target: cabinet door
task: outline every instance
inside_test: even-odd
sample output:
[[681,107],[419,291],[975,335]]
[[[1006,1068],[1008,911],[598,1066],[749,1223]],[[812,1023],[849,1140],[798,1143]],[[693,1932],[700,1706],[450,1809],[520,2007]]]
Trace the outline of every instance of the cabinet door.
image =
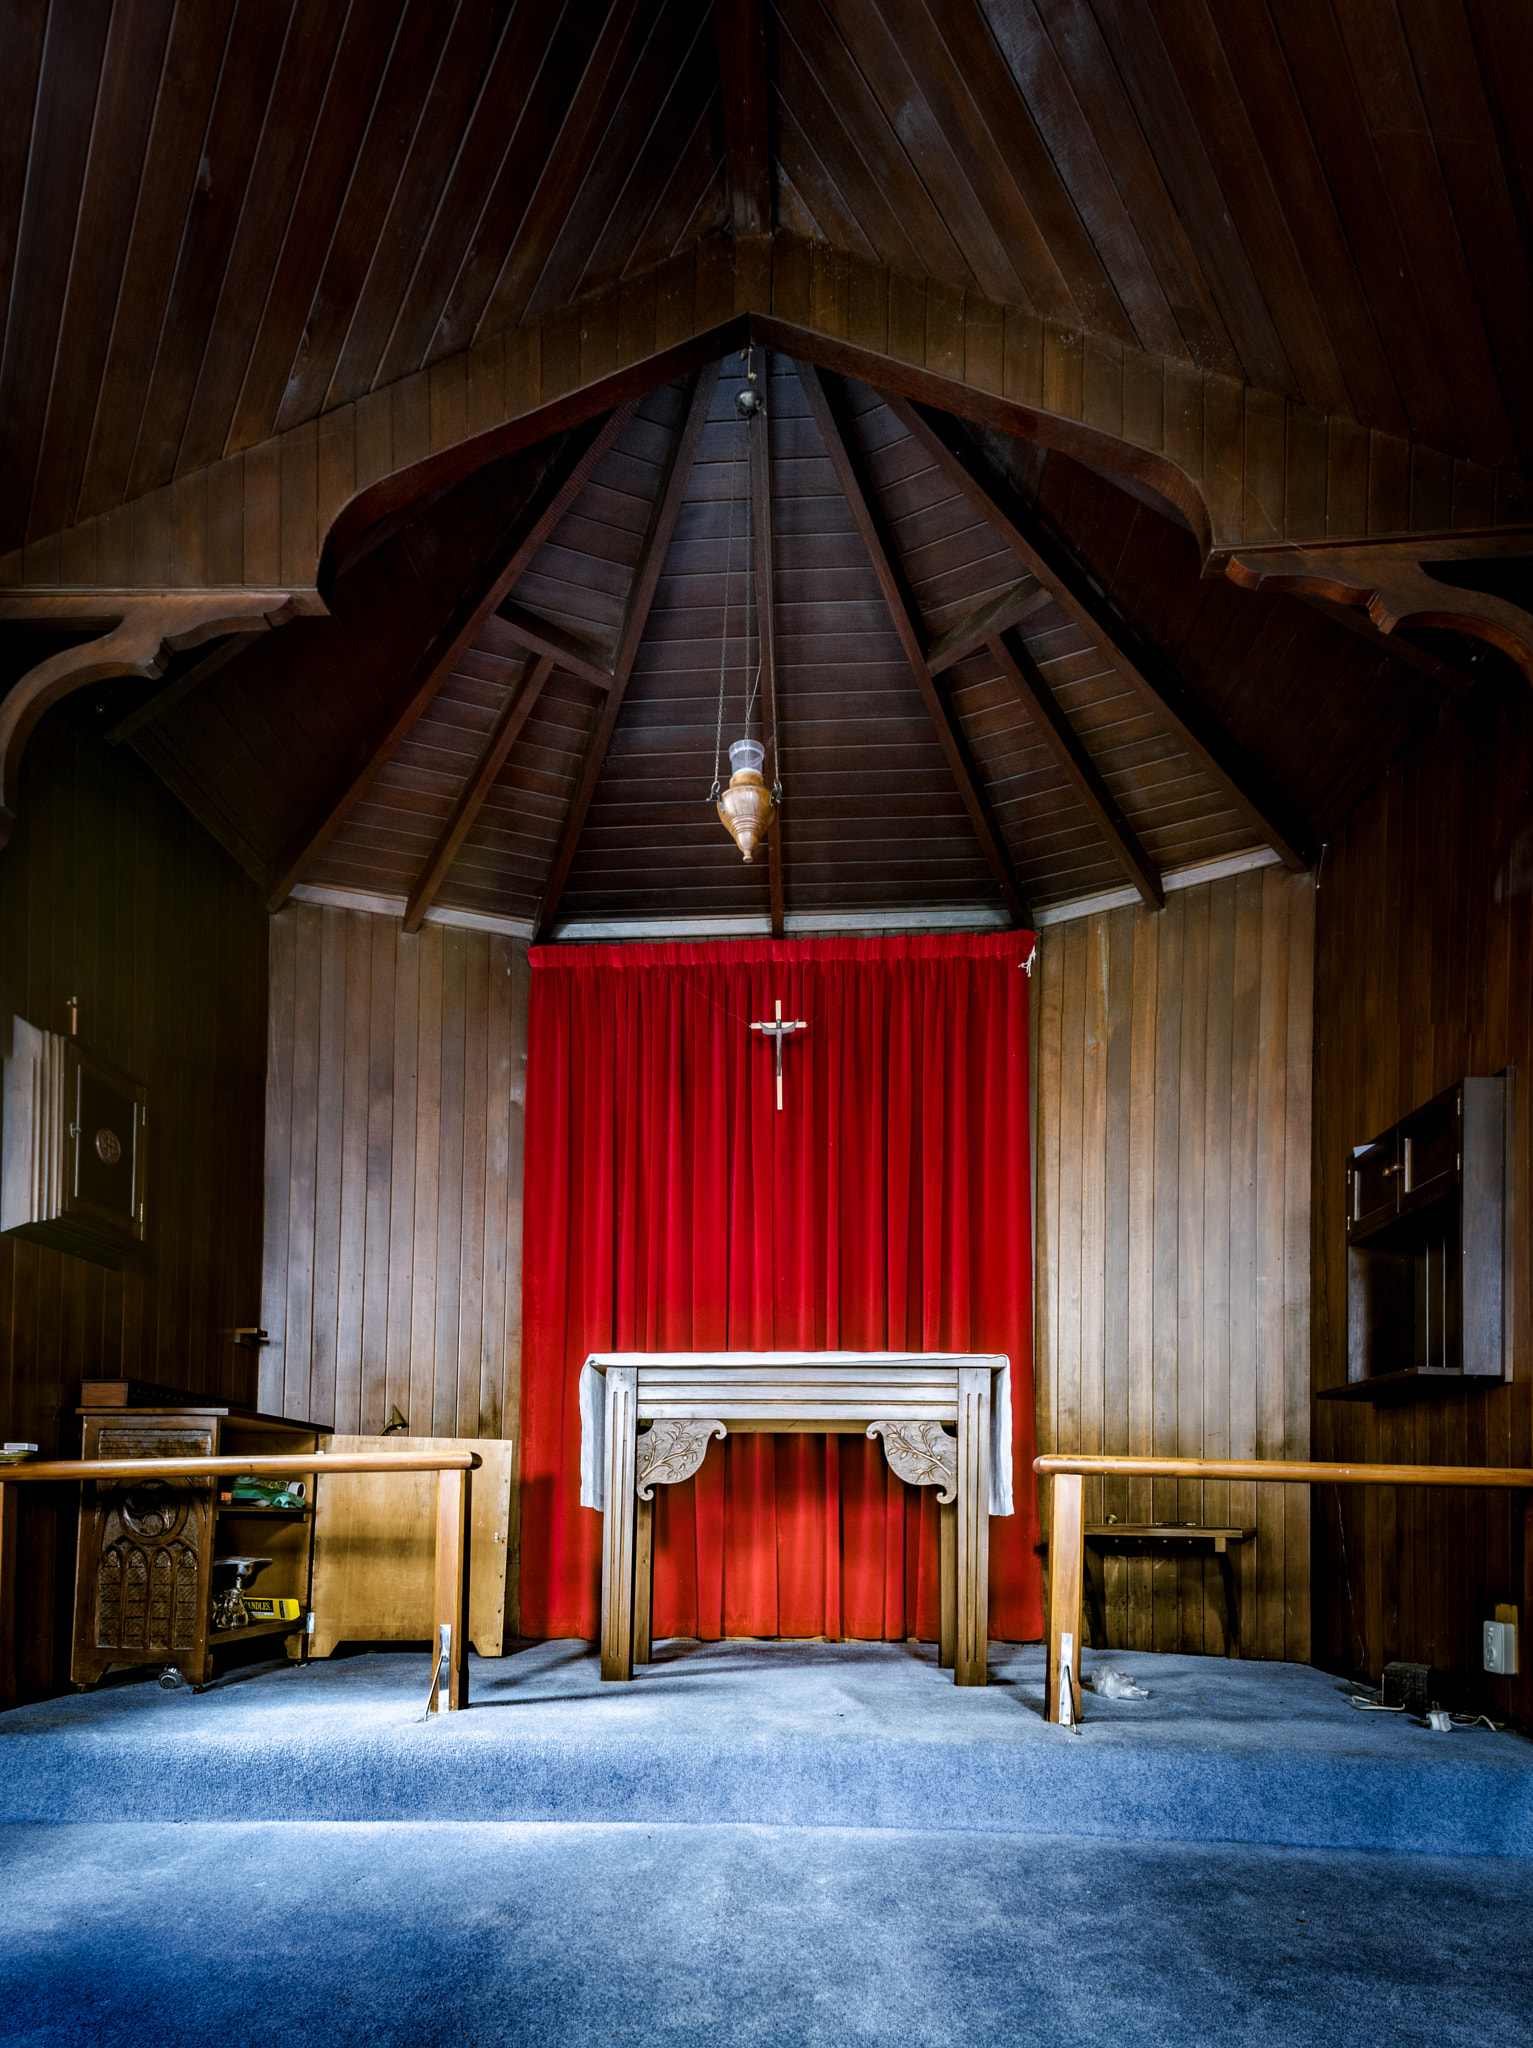
[[1457,1088],[1435,1099],[1401,1125],[1401,1207],[1429,1202],[1450,1191],[1457,1184],[1461,1149],[1461,1095]]
[[1349,1236],[1359,1236],[1380,1226],[1395,1216],[1399,1205],[1399,1189],[1402,1167],[1398,1135],[1392,1132],[1387,1137],[1355,1153],[1349,1165]]

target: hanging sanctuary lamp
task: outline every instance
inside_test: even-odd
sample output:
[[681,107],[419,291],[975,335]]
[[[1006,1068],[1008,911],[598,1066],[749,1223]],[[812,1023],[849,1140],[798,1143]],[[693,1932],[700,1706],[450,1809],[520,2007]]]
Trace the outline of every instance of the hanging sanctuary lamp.
[[[741,426],[734,473],[738,478],[743,454],[746,477],[745,492],[731,491],[726,555],[714,775],[710,796],[722,822],[748,863],[772,826],[782,796],[779,784],[768,785],[762,773],[765,746],[750,734],[751,717],[760,691],[762,663],[759,604],[761,594],[756,586],[752,516],[751,463],[764,452],[752,449],[751,434],[765,431],[764,399],[758,385],[750,349],[746,351],[747,383],[735,394],[734,405]],[[720,768],[725,711],[736,501],[742,494],[745,501],[745,577],[742,635],[744,643],[742,736],[728,746],[732,773],[727,787],[721,787]],[[756,657],[753,671],[751,660],[751,615],[753,594],[756,606]],[[773,694],[771,729],[775,739],[775,678],[769,670],[766,689]]]

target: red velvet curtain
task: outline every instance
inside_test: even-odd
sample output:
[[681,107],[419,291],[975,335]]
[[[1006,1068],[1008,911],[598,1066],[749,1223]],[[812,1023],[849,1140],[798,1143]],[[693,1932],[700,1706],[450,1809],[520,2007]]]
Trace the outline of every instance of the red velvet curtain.
[[[522,1626],[527,1635],[594,1637],[599,1629],[600,1515],[579,1506],[578,1370],[589,1351],[731,1349],[1003,1350],[1012,1358],[1016,1515],[991,1521],[991,1635],[1032,1640],[1043,1630],[1034,1481],[1026,974],[1031,934],[533,949],[525,1176]],[[935,1640],[939,1610],[935,1493],[896,1479],[876,1441],[818,1434],[733,1437],[712,1449],[695,1480],[656,1491],[655,1634]],[[775,1000],[809,1029],[784,1045],[784,1111],[775,1111],[772,1049],[748,1023],[772,1017]]]

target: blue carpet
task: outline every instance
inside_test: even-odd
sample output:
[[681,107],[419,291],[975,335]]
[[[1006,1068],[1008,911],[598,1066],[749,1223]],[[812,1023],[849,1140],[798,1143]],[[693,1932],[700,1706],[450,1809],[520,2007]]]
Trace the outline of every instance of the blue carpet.
[[1049,2048],[1228,2048],[1232,2042],[1320,2048],[1511,2043],[1524,2039],[1533,2000],[1533,1863],[1232,1846],[1130,1843],[982,1834],[726,1827],[398,1824],[136,1825],[0,1829],[0,1998],[13,2048],[157,2048],[164,2042],[406,2044],[813,2044],[1049,2044]]
[[1338,1680],[1306,1667],[1111,1653],[1151,1690],[1145,1702],[1088,1698],[1088,1723],[1075,1735],[1042,1721],[1042,1650],[994,1648],[989,1688],[958,1691],[926,1647],[786,1643],[668,1644],[631,1685],[601,1685],[586,1646],[553,1642],[498,1660],[471,1660],[471,1711],[420,1723],[429,1672],[424,1656],[397,1652],[236,1676],[201,1696],[133,1684],[19,1710],[0,1718],[0,1821],[472,1821],[654,1824],[683,1813],[695,1823],[1103,1837],[1121,1840],[1249,1843],[1492,1856],[1533,1856],[1533,1744],[1480,1729],[1439,1736],[1401,1718],[1353,1713]]

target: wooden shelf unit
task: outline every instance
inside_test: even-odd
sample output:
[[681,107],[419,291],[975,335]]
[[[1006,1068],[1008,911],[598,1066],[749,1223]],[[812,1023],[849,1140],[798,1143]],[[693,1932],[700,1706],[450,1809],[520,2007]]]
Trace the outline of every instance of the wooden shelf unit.
[[[115,1663],[175,1667],[194,1688],[210,1682],[215,1652],[263,1636],[285,1637],[290,1656],[306,1656],[312,1595],[314,1518],[312,1498],[292,1508],[220,1501],[220,1482],[187,1481],[152,1485],[104,1484],[81,1487],[71,1675],[76,1687],[92,1686]],[[148,1406],[138,1388],[135,1405],[82,1406],[82,1458],[201,1456],[308,1453],[331,1433],[319,1425],[173,1396],[165,1406]],[[251,1590],[299,1600],[302,1612],[296,1621],[258,1621],[237,1629],[212,1630],[213,1569],[222,1555],[271,1555]],[[259,1534],[242,1542],[235,1531],[244,1522],[260,1524]]]
[[1321,1391],[1320,1399],[1364,1399],[1383,1406],[1510,1378],[1513,1231],[1511,1140],[1514,1127],[1514,1073],[1509,1069],[1494,1077],[1466,1077],[1351,1154],[1347,1168],[1348,1377],[1346,1385]]

